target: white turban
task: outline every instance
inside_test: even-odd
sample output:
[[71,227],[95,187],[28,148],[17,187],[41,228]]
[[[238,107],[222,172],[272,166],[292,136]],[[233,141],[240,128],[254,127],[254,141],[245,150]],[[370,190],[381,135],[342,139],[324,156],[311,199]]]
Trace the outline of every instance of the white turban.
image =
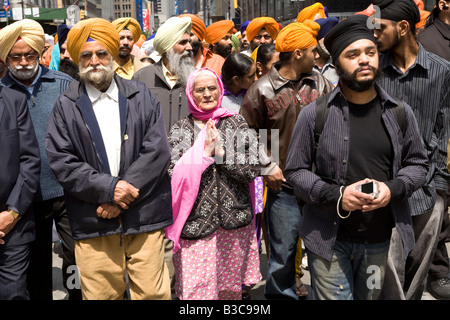
[[166,52],[170,50],[180,39],[185,33],[191,33],[192,23],[190,17],[171,17],[162,25],[158,29],[154,39],[153,45],[155,50],[161,55]]

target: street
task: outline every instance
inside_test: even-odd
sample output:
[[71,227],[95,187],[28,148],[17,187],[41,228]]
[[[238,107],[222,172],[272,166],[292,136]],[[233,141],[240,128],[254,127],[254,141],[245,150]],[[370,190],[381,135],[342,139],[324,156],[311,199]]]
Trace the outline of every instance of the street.
[[[54,284],[53,299],[56,300],[63,300],[67,299],[67,293],[64,288],[62,284],[62,276],[61,269],[62,261],[60,255],[57,253],[60,252],[61,248],[59,241],[55,241],[53,245],[54,245],[53,256],[53,280]],[[251,300],[265,300],[264,293],[265,279],[267,271],[267,259],[266,254],[265,247],[263,244],[263,249],[260,255],[260,261],[261,271],[263,278],[259,283],[251,287],[250,290]],[[308,270],[304,270],[304,276],[302,277],[302,281],[307,288],[310,293],[306,299],[311,299],[310,275]],[[436,300],[425,290],[422,297],[422,300]],[[447,243],[447,249],[450,254],[450,243]],[[169,269],[173,270],[173,266],[169,263]]]

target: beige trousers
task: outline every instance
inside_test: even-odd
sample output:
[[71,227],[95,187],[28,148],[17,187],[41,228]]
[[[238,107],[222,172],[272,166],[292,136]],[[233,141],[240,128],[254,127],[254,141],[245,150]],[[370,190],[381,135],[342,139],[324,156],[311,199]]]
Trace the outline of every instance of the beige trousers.
[[80,272],[80,277],[83,300],[122,300],[126,289],[126,274],[128,274],[130,296],[131,300],[170,300],[171,296],[169,272],[164,257],[164,230],[158,230],[153,232],[134,235],[122,235],[122,243],[119,235],[108,236],[76,241],[75,246],[76,261]]

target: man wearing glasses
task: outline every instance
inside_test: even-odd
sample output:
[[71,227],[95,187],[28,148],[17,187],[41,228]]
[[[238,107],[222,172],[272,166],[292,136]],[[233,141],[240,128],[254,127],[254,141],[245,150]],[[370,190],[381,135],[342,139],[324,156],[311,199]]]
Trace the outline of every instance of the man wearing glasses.
[[170,177],[167,170],[170,163],[170,151],[164,127],[160,103],[144,83],[125,79],[116,74],[114,68],[114,58],[119,53],[120,35],[111,23],[101,17],[79,21],[69,32],[67,39],[67,49],[80,70],[80,81],[73,81],[67,90],[58,98],[49,122],[46,138],[46,148],[50,165],[66,192],[67,200],[67,211],[70,218],[75,247],[77,266],[80,272],[81,287],[83,300],[104,300],[123,299],[129,284],[129,299],[170,299],[170,282],[169,271],[164,261],[164,228],[172,224]]
[[[48,69],[44,66],[39,64],[40,54],[43,50],[45,42],[45,34],[41,25],[33,20],[25,19],[7,26],[0,31],[0,58],[5,61],[8,71],[6,75],[1,79],[0,85],[22,92],[27,96],[27,103],[40,149],[41,167],[40,182],[33,203],[33,208],[36,220],[36,241],[32,243],[29,273],[29,291],[31,299],[52,300],[52,229],[54,220],[63,250],[63,278],[65,286],[69,275],[66,271],[70,265],[75,265],[74,250],[74,243],[72,239],[65,206],[63,189],[59,184],[49,166],[45,150],[44,143],[48,120],[56,100],[65,90],[72,81],[71,77],[61,72]],[[68,289],[70,299],[81,299],[81,290],[73,289]]]

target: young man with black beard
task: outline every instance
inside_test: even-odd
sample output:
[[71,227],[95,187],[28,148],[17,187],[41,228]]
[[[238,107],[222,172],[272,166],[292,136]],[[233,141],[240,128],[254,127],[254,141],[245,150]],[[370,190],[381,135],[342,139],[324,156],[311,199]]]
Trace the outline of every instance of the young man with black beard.
[[[288,152],[284,178],[294,187],[294,192],[304,203],[300,228],[300,235],[307,249],[313,292],[316,299],[341,299],[376,300],[380,295],[388,253],[392,229],[395,225],[402,237],[406,254],[414,247],[414,237],[407,198],[426,181],[428,162],[412,109],[405,103],[397,102],[375,83],[378,71],[378,52],[372,31],[367,28],[367,16],[354,15],[335,26],[325,37],[325,46],[330,53],[339,76],[339,85],[321,102],[317,100],[303,109],[295,126]],[[318,111],[323,102],[328,110],[317,145],[315,137],[315,123],[321,119]],[[360,185],[369,182],[378,186],[378,192],[366,193],[358,190]],[[400,127],[393,109],[398,108],[400,103],[404,106],[403,112],[404,124]]]
[[233,21],[229,20],[220,20],[209,25],[206,29],[205,41],[209,44],[209,48],[212,52],[217,54],[221,56],[225,59],[231,54],[232,50],[232,46],[231,35],[233,34],[235,25]]
[[427,182],[409,198],[415,237],[415,247],[408,257],[402,257],[402,243],[395,231],[393,234],[389,256],[386,281],[382,295],[383,299],[396,299],[421,300],[427,278],[429,274],[428,291],[438,299],[450,299],[449,259],[445,242],[447,235],[449,222],[447,209],[449,197],[447,193],[450,183],[450,175],[446,167],[447,151],[447,144],[450,134],[450,62],[426,50],[415,38],[415,25],[420,19],[420,12],[412,0],[377,0],[372,3],[380,8],[379,19],[373,19],[374,33],[379,51],[383,53],[380,58],[380,68],[384,74],[378,81],[379,85],[390,94],[403,100],[411,106],[417,119],[422,141],[425,146],[430,166],[427,176]]

